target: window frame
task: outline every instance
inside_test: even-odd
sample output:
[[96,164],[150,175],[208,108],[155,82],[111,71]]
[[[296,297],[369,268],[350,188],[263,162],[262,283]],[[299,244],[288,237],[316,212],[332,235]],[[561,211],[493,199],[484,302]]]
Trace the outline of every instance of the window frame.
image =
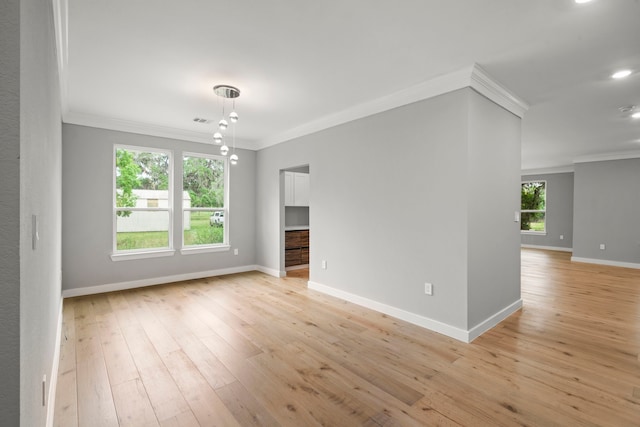
[[[195,207],[185,208],[183,197],[180,197],[181,222],[181,245],[180,254],[191,254],[226,251],[230,250],[229,233],[229,215],[229,160],[227,156],[218,155],[206,153],[186,151],[182,153],[181,159],[180,194],[184,193],[184,161],[185,157],[197,157],[223,161],[223,207],[219,208],[203,207]],[[184,239],[184,215],[186,211],[193,212],[215,212],[219,211],[224,213],[223,238],[223,243],[192,245],[186,245]]]
[[528,209],[520,210],[520,221],[522,221],[522,213],[544,213],[544,231],[528,230],[520,230],[521,234],[532,235],[547,235],[547,219],[546,212],[548,197],[547,199],[548,189],[548,181],[543,179],[533,180],[529,180],[521,181],[521,191],[520,193],[521,197],[520,204],[522,207],[522,185],[529,183],[544,183],[544,209],[532,210]]
[[[113,261],[150,258],[169,256],[173,256],[175,252],[173,244],[174,192],[174,154],[172,150],[168,149],[118,144],[113,144],[112,160],[112,241],[112,252],[110,256]],[[116,195],[117,191],[116,183],[117,175],[116,171],[117,165],[116,155],[119,148],[130,151],[143,152],[160,153],[168,156],[169,167],[168,168],[167,208],[155,207],[117,207]],[[150,248],[123,250],[117,250],[117,211],[133,211],[131,212],[144,211],[150,212],[157,211],[168,212],[168,246],[159,248]]]

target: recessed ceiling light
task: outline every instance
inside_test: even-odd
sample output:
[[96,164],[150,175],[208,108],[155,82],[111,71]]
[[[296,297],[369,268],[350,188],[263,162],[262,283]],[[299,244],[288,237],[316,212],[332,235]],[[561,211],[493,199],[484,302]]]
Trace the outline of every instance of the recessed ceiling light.
[[636,112],[631,115],[631,118],[636,119],[640,119],[640,111]]
[[575,0],[575,3],[581,4],[583,3],[587,3],[593,0]]
[[632,71],[628,69],[623,69],[625,70],[620,70],[611,75],[612,78],[615,79],[621,79],[629,76],[630,74],[631,76]]

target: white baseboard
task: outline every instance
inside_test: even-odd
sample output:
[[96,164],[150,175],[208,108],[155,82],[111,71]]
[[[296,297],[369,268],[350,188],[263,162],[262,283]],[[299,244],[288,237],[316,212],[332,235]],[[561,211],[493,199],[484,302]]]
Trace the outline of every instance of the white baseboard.
[[468,331],[469,339],[469,343],[487,331],[491,329],[497,325],[511,315],[522,308],[523,304],[523,300],[519,299],[513,303],[496,313],[477,325],[472,328]]
[[286,275],[286,271],[281,271],[273,269],[263,266],[258,265],[256,266],[255,267],[255,271],[256,270],[274,277],[285,277]]
[[302,269],[309,268],[309,264],[301,264],[303,265],[298,265],[286,267],[285,270],[286,271],[298,270]]
[[634,263],[614,261],[611,260],[595,259],[578,257],[572,256],[571,259],[572,262],[577,262],[593,264],[612,266],[621,267],[627,268],[640,269],[640,263]]
[[462,329],[410,312],[353,294],[315,282],[309,281],[307,288],[339,298],[370,309],[380,312],[416,325],[442,334],[466,343],[470,342],[468,332]]
[[561,247],[549,246],[545,246],[529,244],[521,244],[521,248],[526,248],[539,249],[556,251],[569,252],[573,252],[572,248]]
[[521,298],[488,318],[468,331],[445,323],[372,300],[315,282],[309,281],[308,288],[376,311],[450,337],[463,342],[469,343],[482,334],[492,328],[515,312],[521,308],[523,303]]
[[214,270],[159,277],[109,284],[63,290],[62,295],[66,298],[96,294],[143,287],[147,286],[164,284],[181,281],[197,279],[257,270],[261,272],[260,266],[252,265],[247,266],[233,267],[229,268]]
[[63,299],[61,296],[59,306],[60,306],[58,319],[55,346],[52,367],[49,378],[49,387],[47,401],[47,406],[46,427],[52,427],[54,422],[55,402],[59,367],[62,329],[63,315]]

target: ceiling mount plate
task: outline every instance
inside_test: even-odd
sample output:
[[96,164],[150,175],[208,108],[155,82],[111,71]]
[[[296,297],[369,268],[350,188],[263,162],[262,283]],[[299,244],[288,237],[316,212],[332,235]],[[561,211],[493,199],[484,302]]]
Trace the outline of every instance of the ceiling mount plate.
[[238,88],[228,85],[217,85],[213,87],[213,89],[214,93],[219,96],[226,98],[236,98],[240,96],[240,91]]

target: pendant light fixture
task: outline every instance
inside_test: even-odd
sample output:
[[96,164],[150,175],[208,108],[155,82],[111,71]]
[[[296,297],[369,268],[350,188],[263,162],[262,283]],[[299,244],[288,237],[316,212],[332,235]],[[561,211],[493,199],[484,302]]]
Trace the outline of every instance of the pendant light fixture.
[[238,162],[238,157],[235,152],[235,128],[238,121],[239,117],[235,110],[235,98],[238,98],[240,94],[240,90],[235,87],[227,85],[217,85],[212,89],[216,95],[222,98],[222,117],[218,124],[218,130],[213,134],[214,143],[218,145],[222,144],[220,152],[224,157],[230,152],[229,148],[224,140],[225,134],[229,126],[229,122],[226,120],[225,113],[225,103],[227,99],[232,99],[232,111],[228,117],[231,123],[232,139],[232,153],[230,157],[230,163],[235,166]]

